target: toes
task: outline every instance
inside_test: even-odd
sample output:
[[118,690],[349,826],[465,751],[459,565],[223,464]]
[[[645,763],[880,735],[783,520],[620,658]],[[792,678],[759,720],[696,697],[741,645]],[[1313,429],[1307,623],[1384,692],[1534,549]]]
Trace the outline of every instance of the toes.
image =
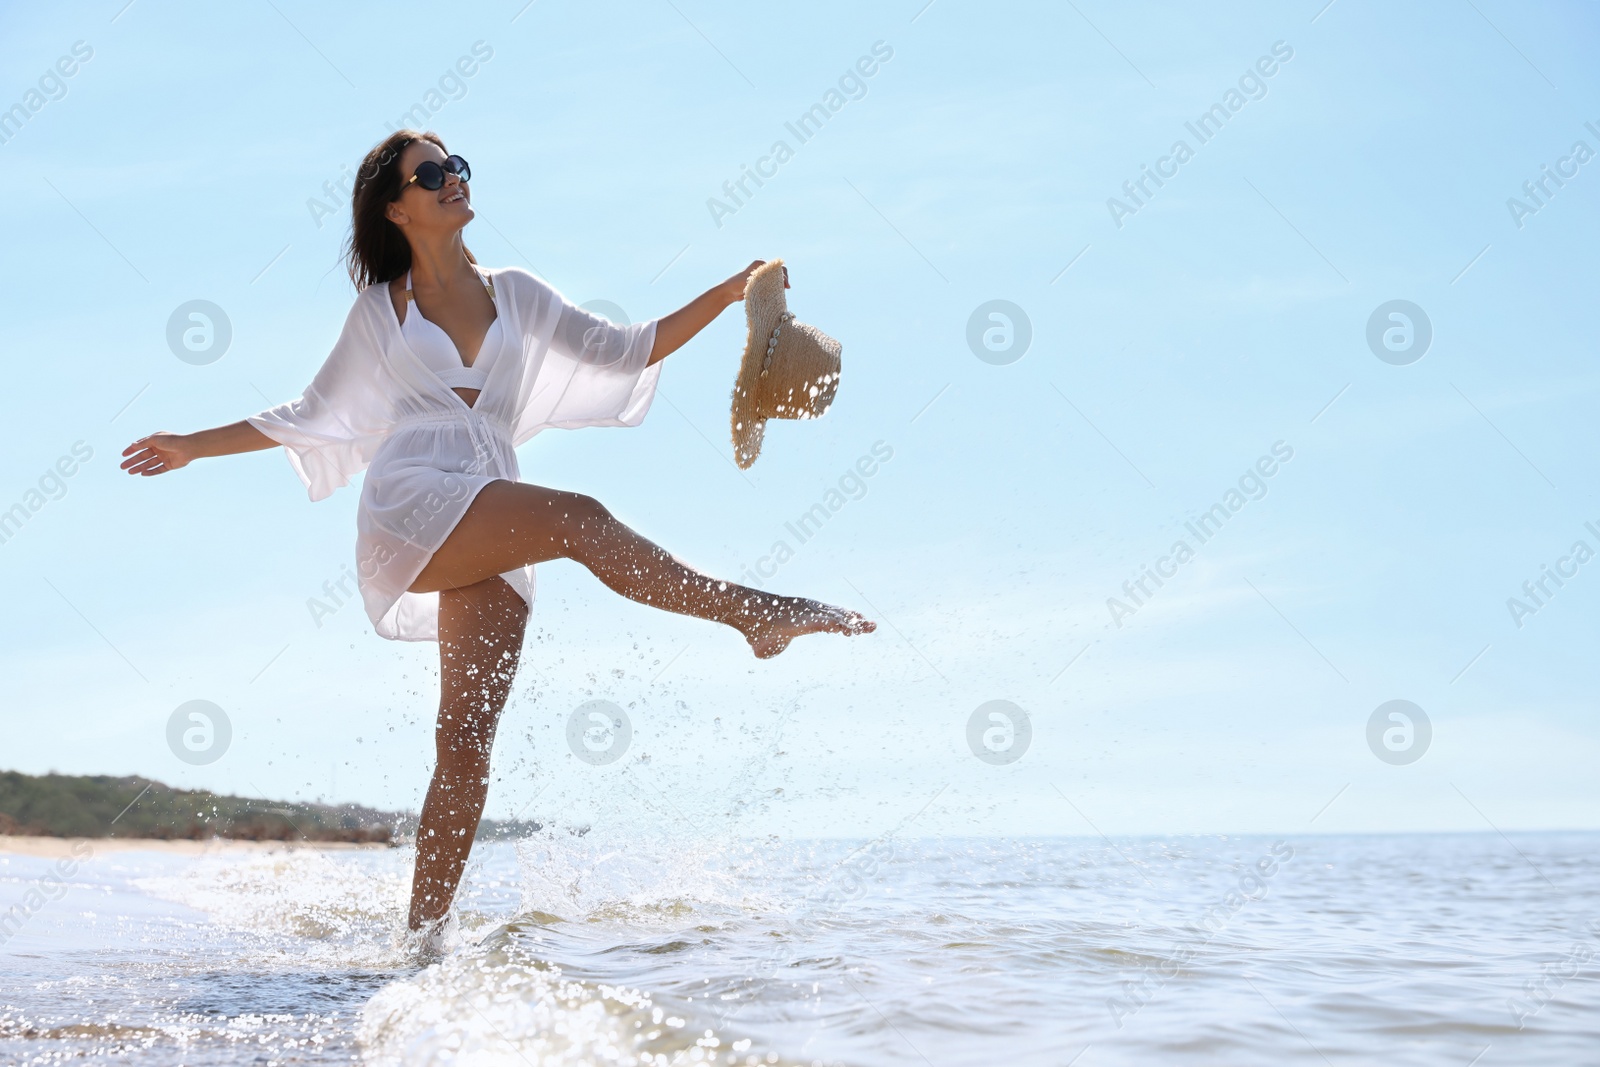
[[834,613],[839,625],[839,631],[851,635],[873,632],[876,628],[876,623],[857,612],[843,609],[836,609]]

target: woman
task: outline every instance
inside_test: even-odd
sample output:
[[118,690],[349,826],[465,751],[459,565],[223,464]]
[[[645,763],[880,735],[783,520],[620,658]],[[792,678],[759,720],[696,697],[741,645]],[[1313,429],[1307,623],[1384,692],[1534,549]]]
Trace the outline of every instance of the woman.
[[652,606],[738,628],[759,658],[777,656],[795,636],[815,632],[866,633],[876,626],[855,612],[710,579],[623,525],[593,498],[520,482],[515,447],[548,426],[638,425],[649,406],[664,359],[742,296],[755,263],[659,320],[622,327],[579,309],[537,277],[516,268],[481,269],[463,243],[462,230],[472,218],[468,166],[433,134],[406,130],[393,134],[367,154],[353,191],[348,267],[359,292],[338,342],[302,397],[236,423],[190,434],[153,433],[124,449],[123,469],[143,477],[181,468],[193,460],[283,446],[315,501],[367,469],[358,509],[358,581],[376,632],[391,640],[438,640],[442,670],[436,767],[421,815],[408,925],[437,931],[448,912],[485,803],[492,738],[516,670],[533,593],[532,565],[559,558],[577,560],[617,593]]

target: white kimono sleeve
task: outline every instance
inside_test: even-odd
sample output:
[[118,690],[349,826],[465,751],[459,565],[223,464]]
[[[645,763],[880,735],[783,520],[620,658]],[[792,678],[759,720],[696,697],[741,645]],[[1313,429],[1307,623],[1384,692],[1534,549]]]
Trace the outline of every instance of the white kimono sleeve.
[[643,421],[654,395],[662,366],[647,365],[653,348],[658,319],[623,326],[576,306],[547,284],[531,275],[524,275],[531,298],[521,310],[524,323],[532,325],[534,349],[545,348],[525,408],[520,414],[514,442],[518,444],[545,427],[634,426]]
[[247,421],[267,436],[285,446],[290,463],[307,488],[312,501],[324,499],[369,465],[389,426],[392,405],[385,401],[395,387],[384,373],[379,356],[380,342],[370,318],[370,300],[356,299],[334,348],[301,397],[248,417]]

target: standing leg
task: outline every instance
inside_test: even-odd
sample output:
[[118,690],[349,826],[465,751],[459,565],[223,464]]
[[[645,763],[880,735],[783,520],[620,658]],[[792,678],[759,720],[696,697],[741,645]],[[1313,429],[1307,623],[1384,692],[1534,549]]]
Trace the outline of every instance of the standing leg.
[[631,600],[669,611],[724,623],[741,631],[758,657],[777,656],[795,636],[819,632],[858,634],[874,631],[876,625],[855,612],[799,597],[778,595],[716,579],[694,570],[622,523],[592,497],[499,479],[485,486],[410,589],[417,593],[471,584],[522,566],[567,557],[585,566],[608,587]]
[[506,702],[519,659],[528,616],[526,603],[504,580],[496,576],[462,588],[440,591],[439,642],[441,668],[441,699],[436,735],[437,765],[420,816],[409,919],[411,930],[447,916],[478,827],[487,795],[491,749],[498,720]]

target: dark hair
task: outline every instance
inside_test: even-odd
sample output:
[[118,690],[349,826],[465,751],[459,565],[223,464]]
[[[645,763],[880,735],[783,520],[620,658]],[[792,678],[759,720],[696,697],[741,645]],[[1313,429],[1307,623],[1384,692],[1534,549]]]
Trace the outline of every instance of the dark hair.
[[[404,178],[400,170],[400,160],[405,149],[415,141],[424,140],[432,143],[448,154],[441,138],[435,133],[404,129],[391,134],[367,153],[358,172],[352,191],[352,226],[345,253],[348,271],[358,290],[402,277],[412,266],[411,248],[400,229],[385,216],[386,207],[400,195]],[[467,250],[467,259],[476,264],[476,258]]]

